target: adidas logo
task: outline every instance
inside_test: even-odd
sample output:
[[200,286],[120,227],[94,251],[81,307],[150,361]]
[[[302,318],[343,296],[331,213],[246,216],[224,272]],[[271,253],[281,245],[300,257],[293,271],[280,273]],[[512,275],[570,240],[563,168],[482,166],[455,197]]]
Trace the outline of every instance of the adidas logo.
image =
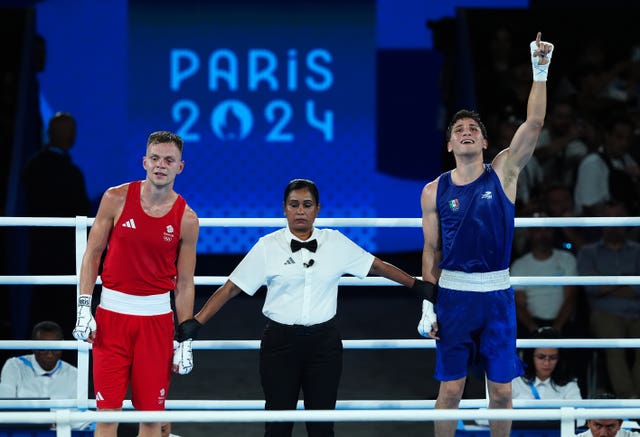
[[133,218],[130,219],[126,221],[126,222],[122,224],[122,227],[133,228],[131,229],[136,229],[136,226]]
[[96,395],[96,400],[104,401],[102,400],[104,400],[104,398],[99,391]]
[[296,264],[295,263],[295,261],[290,257],[285,261],[284,265]]

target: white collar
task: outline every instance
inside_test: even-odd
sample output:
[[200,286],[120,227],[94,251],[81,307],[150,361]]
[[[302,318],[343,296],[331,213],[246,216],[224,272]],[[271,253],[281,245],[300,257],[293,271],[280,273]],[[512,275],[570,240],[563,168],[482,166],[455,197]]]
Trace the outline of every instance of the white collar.
[[293,240],[302,241],[309,241],[315,239],[313,238],[317,239],[317,234],[316,229],[314,226],[312,229],[312,233],[308,239],[306,240],[302,240],[293,234],[287,226],[285,229],[285,235],[288,240],[295,239]]

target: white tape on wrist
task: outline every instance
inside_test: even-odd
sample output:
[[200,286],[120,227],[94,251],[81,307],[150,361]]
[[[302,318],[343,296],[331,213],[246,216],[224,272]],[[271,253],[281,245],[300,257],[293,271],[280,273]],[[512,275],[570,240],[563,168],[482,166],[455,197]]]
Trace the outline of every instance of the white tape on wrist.
[[551,62],[553,48],[546,54],[543,56],[549,61],[543,65],[539,64],[540,56],[534,56],[534,53],[539,50],[536,41],[532,41],[530,44],[531,57],[533,76],[533,80],[539,82],[546,82],[547,80],[549,67]]

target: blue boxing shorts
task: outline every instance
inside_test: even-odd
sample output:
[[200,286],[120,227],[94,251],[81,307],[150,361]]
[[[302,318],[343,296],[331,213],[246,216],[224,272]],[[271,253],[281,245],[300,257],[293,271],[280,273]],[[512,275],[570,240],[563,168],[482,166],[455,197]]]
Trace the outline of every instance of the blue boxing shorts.
[[436,341],[436,358],[435,379],[442,381],[454,380],[467,376],[469,367],[485,372],[489,380],[498,383],[506,383],[523,374],[523,366],[518,356],[516,347],[517,331],[514,292],[512,287],[490,291],[462,291],[443,287],[442,280],[439,288],[435,309],[438,319],[440,341]]

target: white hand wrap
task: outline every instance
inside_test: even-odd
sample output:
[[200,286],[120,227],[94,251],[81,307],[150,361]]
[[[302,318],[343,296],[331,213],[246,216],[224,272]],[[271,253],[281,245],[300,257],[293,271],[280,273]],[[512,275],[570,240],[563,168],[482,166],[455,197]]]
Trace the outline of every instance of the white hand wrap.
[[534,53],[539,50],[538,46],[535,40],[530,43],[531,58],[533,75],[533,81],[540,81],[545,82],[547,81],[548,71],[551,61],[553,49],[553,45],[551,45],[551,49],[545,56],[547,63],[541,65],[539,64],[540,58],[539,56],[534,56]]
[[430,338],[429,334],[433,329],[433,324],[437,322],[437,317],[434,311],[433,304],[427,300],[423,300],[422,309],[422,316],[418,324],[417,329],[419,334],[425,337]]
[[190,373],[193,368],[192,339],[188,339],[181,342],[174,341],[174,347],[173,362],[174,368],[180,375],[184,375]]
[[86,340],[90,337],[92,332],[96,330],[97,326],[91,310],[91,306],[92,296],[88,295],[81,295],[78,297],[77,308],[77,318],[76,325],[73,331],[73,336],[78,340]]

